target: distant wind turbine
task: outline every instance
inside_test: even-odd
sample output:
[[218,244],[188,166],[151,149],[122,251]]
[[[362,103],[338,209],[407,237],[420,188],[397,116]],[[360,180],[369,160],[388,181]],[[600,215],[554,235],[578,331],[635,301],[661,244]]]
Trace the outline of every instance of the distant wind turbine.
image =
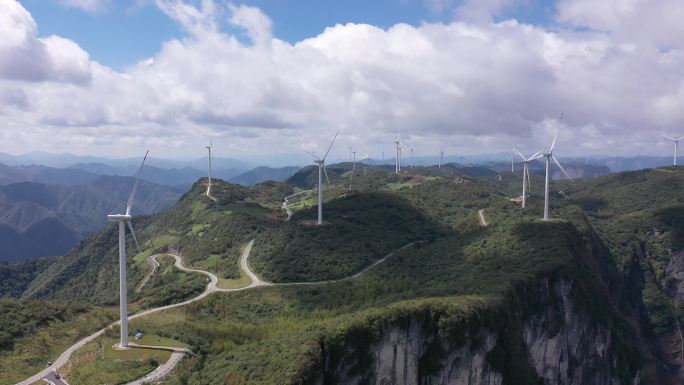
[[321,158],[316,157],[315,153],[310,153],[313,157],[314,161],[318,166],[318,217],[317,224],[321,226],[323,222],[322,201],[322,179],[324,173],[329,188],[331,191],[331,186],[325,165],[325,161],[339,133],[338,131],[335,135],[328,149],[323,157]]
[[441,149],[440,152],[438,168],[441,168],[443,161],[443,152]]
[[673,165],[675,166],[677,165],[678,151],[678,144],[683,138],[684,140],[684,136],[682,136],[677,139],[675,139],[675,138],[663,135],[664,138],[666,138],[671,141],[674,142],[674,154]]
[[412,169],[414,165],[413,154],[413,153],[415,149],[411,147],[410,149],[409,147],[410,153],[410,168]]
[[397,137],[395,142],[394,142],[396,146],[395,167],[395,174],[399,174],[401,170],[401,145],[399,133],[399,131],[397,128]]
[[[514,146],[511,155],[511,173],[514,173],[514,156],[520,154],[516,154],[517,151]],[[523,176],[524,178],[524,175]]]
[[568,179],[572,180],[572,179],[565,170],[560,163],[557,158],[553,155],[553,151],[555,147],[557,136],[557,131],[553,140],[548,152],[544,152],[542,156],[546,158],[546,169],[545,192],[544,219],[546,222],[549,218],[549,190],[551,174],[550,173],[551,163],[552,159],[560,169],[565,175]]
[[543,152],[544,151],[540,151],[531,156],[532,157],[527,158],[519,151],[513,146],[513,154],[519,156],[523,161],[523,187],[521,207],[524,208],[526,207],[526,203],[527,189],[530,185],[529,166],[528,168],[529,163],[540,158],[544,157]]
[[128,322],[127,299],[126,247],[125,234],[125,228],[127,225],[140,253],[140,246],[134,232],[131,220],[132,218],[131,213],[142,170],[149,152],[147,151],[136,176],[132,191],[128,200],[125,214],[112,214],[107,216],[108,221],[118,222],[119,249],[120,285],[120,339],[119,348],[128,348]]
[[210,145],[205,147],[208,149],[208,184],[206,192],[207,197],[211,198],[211,199],[215,200],[216,199],[211,196],[212,178],[212,141],[210,138]]

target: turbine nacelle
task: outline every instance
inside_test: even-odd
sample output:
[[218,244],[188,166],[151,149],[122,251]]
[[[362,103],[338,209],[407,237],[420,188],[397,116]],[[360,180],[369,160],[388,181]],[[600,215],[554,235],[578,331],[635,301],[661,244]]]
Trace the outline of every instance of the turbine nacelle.
[[111,214],[106,216],[109,221],[116,222],[128,222],[132,220],[132,216],[131,215],[121,214]]

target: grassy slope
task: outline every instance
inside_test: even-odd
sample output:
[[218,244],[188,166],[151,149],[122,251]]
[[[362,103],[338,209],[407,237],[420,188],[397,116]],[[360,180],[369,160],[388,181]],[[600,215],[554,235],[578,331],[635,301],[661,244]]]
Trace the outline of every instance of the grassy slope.
[[[218,381],[251,384],[298,383],[307,381],[311,365],[320,358],[319,344],[323,339],[328,344],[341,344],[362,330],[369,344],[382,327],[422,313],[447,314],[444,323],[456,314],[466,318],[477,314],[482,317],[488,314],[518,287],[543,274],[575,274],[572,270],[582,265],[574,263],[584,251],[580,236],[571,224],[526,223],[497,226],[469,236],[454,235],[400,252],[385,263],[358,280],[317,286],[272,288],[215,296],[188,308],[157,315],[148,321],[148,329],[184,340],[197,348],[202,358],[194,362],[192,367],[170,383],[212,384]],[[584,305],[596,313],[606,308],[607,289],[601,286],[588,288],[578,283],[579,290],[592,290],[595,302]],[[618,323],[611,314],[603,315],[603,323]],[[587,276],[588,281],[597,277]]]
[[[255,202],[292,190],[282,184],[262,185],[251,188],[227,184],[216,180],[213,189],[213,195],[219,199],[217,203],[204,196],[205,186],[200,182],[196,183],[191,191],[184,195],[174,208],[166,212],[152,216],[136,217],[134,225],[143,250],[136,255],[133,240],[128,236],[127,248],[129,255],[128,261],[129,299],[134,302],[140,301],[143,306],[157,305],[179,300],[195,294],[200,286],[200,281],[190,283],[190,289],[183,283],[173,279],[159,280],[146,285],[140,294],[133,291],[151,269],[146,257],[170,249],[179,251],[189,265],[214,271],[222,278],[239,278],[238,260],[241,248],[250,237],[273,223],[272,210]],[[82,242],[67,255],[62,257],[38,274],[22,295],[27,298],[68,299],[98,304],[116,304],[118,300],[118,250],[116,229],[112,226]],[[174,293],[179,287],[185,287],[184,293]]]
[[24,379],[45,367],[47,362],[54,360],[69,346],[74,342],[113,321],[117,313],[115,309],[96,308],[73,303],[68,303],[37,301],[0,300],[0,337],[2,345],[0,349],[0,378],[11,383]]
[[[113,347],[119,342],[115,331],[108,331],[106,335],[88,344],[76,352],[70,361],[71,363],[61,375],[68,378],[70,382],[84,385],[115,384],[125,383],[141,377],[155,369],[159,365],[169,359],[171,352],[165,350],[147,349],[140,349],[118,350]],[[147,335],[135,343],[158,346],[186,347],[186,345],[173,340],[152,335]]]
[[298,212],[290,221],[269,229],[257,237],[257,247],[253,250],[252,265],[264,278],[277,282],[315,281],[336,279],[352,275],[388,253],[413,241],[437,238],[443,231],[435,223],[402,199],[390,194],[371,193],[351,195],[331,201],[325,207],[324,216],[326,223],[323,227],[311,225],[317,212],[315,208]]
[[[419,181],[388,175],[375,179],[370,175],[358,175],[356,189],[385,192],[391,182],[400,198],[380,199],[386,195],[362,194],[368,201],[350,198],[336,200],[327,205],[326,218],[334,223],[317,230],[300,225],[295,220],[314,217],[314,210],[298,212],[292,222],[279,225],[275,231],[269,215],[262,208],[234,202],[260,201],[252,191],[229,187],[218,205],[199,198],[201,187],[188,194],[187,206],[152,222],[143,230],[167,239],[162,243],[181,247],[187,253],[202,240],[222,245],[220,250],[233,250],[218,259],[235,268],[241,243],[255,234],[261,234],[255,248],[255,264],[265,276],[309,280],[340,275],[334,260],[341,258],[360,266],[384,253],[366,242],[381,240],[385,248],[402,246],[400,241],[438,224],[451,229],[432,242],[403,251],[358,280],[321,286],[268,288],[253,291],[216,295],[186,309],[176,309],[135,322],[145,325],[146,330],[187,342],[200,351],[200,358],[186,361],[184,370],[171,383],[215,383],[217,379],[234,383],[262,384],[303,381],[310,368],[302,364],[315,362],[317,342],[347,335],[356,325],[376,324],[371,320],[396,320],[393,315],[449,307],[450,311],[471,314],[485,311],[541,275],[562,274],[578,279],[583,306],[600,321],[614,325],[615,340],[629,351],[635,346],[621,337],[631,333],[618,311],[629,308],[629,299],[609,295],[608,285],[615,292],[620,286],[620,276],[611,263],[624,260],[627,247],[614,247],[622,241],[616,234],[622,222],[636,216],[635,223],[644,223],[642,213],[653,213],[666,229],[666,239],[682,239],[675,230],[682,222],[676,211],[663,209],[678,202],[677,187],[651,201],[654,206],[634,206],[630,200],[641,196],[632,192],[615,193],[626,181],[607,178],[575,184],[554,182],[568,197],[554,192],[552,207],[554,214],[569,219],[570,223],[539,223],[534,220],[541,214],[540,196],[533,195],[526,213],[507,199],[517,191],[515,175],[501,180],[490,177],[476,180],[447,176]],[[391,218],[371,212],[379,204],[387,205],[384,211],[412,224],[409,232],[397,227],[368,236],[372,222],[389,223]],[[603,195],[608,204],[625,208],[604,213],[588,207],[582,197]],[[652,171],[630,188],[647,191],[662,185],[662,181],[643,187],[663,172]],[[486,208],[489,228],[479,228],[476,215],[478,208]],[[625,353],[617,363],[628,371],[635,354]],[[312,242],[324,249],[341,252],[322,255],[304,247]],[[215,263],[196,254],[185,254],[193,264]],[[205,237],[209,229],[219,224],[231,230]],[[593,230],[597,228],[610,247],[604,248]],[[588,223],[576,203],[589,211]],[[399,209],[407,200],[414,208]],[[682,180],[678,174],[668,184]],[[350,221],[348,214],[359,216]],[[540,188],[535,183],[533,194]]]
[[594,180],[589,180],[567,185],[566,189],[571,199],[570,202],[579,206],[583,209],[616,257],[615,263],[622,269],[627,270],[636,264],[644,273],[642,297],[651,326],[657,334],[670,329],[675,325],[675,317],[679,318],[680,322],[684,321],[684,311],[679,309],[665,294],[670,282],[666,269],[674,252],[684,250],[684,195],[681,191],[684,187],[684,167],[668,167],[651,170],[644,170],[615,174]]
[[[358,280],[307,287],[282,287],[213,296],[187,309],[178,309],[154,316],[146,321],[148,329],[188,342],[200,351],[200,359],[185,362],[186,370],[171,383],[209,384],[218,381],[249,384],[298,383],[307,380],[312,364],[316,363],[320,340],[333,344],[354,335],[354,330],[376,330],[403,317],[427,312],[457,314],[466,317],[476,314],[487,314],[518,288],[542,275],[565,274],[571,277],[587,277],[576,286],[585,300],[579,305],[596,315],[598,321],[613,325],[616,338],[628,352],[635,347],[620,334],[629,329],[614,309],[606,282],[616,287],[619,281],[610,265],[610,255],[599,246],[593,245],[598,251],[588,253],[586,241],[595,236],[581,215],[571,218],[576,223],[541,223],[522,213],[501,194],[483,188],[475,182],[444,178],[426,181],[401,191],[403,196],[429,215],[453,229],[437,240],[406,249]],[[326,251],[342,247],[339,258],[355,258],[358,254],[339,238],[345,236],[344,232],[334,233],[335,247],[324,244],[325,255],[314,253],[315,248],[296,253],[287,247],[302,246],[309,242],[323,242],[312,229],[295,222],[278,228],[283,233],[267,232],[271,237],[259,237],[254,248],[279,251],[268,255],[276,268],[282,263],[283,271],[302,260],[312,264],[324,264],[330,259]],[[365,208],[366,201],[353,208],[344,206],[368,198],[371,206],[377,206],[376,198],[389,205],[386,196],[370,194],[337,200],[326,206],[333,226],[344,224],[346,213]],[[492,225],[484,230],[477,225],[476,209],[487,206],[492,212]],[[626,353],[617,362],[633,375],[633,353]],[[362,242],[379,236],[364,238],[364,219],[354,221],[360,226],[351,230]],[[321,277],[320,270],[300,270],[301,278]],[[368,218],[383,223],[384,219],[369,211]],[[274,235],[290,240],[286,243],[273,242]],[[312,216],[312,212],[301,212],[300,219]]]

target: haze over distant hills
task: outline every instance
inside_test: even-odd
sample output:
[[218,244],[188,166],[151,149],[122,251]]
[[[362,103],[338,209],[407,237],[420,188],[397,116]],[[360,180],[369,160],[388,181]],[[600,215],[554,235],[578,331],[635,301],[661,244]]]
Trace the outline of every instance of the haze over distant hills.
[[[114,159],[66,154],[31,153],[17,156],[0,153],[0,172],[0,246],[0,260],[16,260],[62,254],[72,247],[81,239],[107,225],[105,215],[123,205],[130,190],[131,177],[136,172],[140,158]],[[150,158],[142,176],[145,181],[138,208],[144,213],[156,213],[169,207],[199,179],[206,176],[207,159],[179,160]],[[213,172],[216,178],[247,186],[254,185],[268,180],[283,181],[302,188],[312,188],[317,179],[316,168],[312,166],[256,167],[246,162],[228,158],[215,158]],[[411,160],[416,167],[429,167],[426,172],[438,175],[458,174],[472,177],[493,175],[510,171],[510,154],[492,154],[472,157],[458,156],[445,156],[443,168],[430,167],[439,161],[438,157],[418,157],[403,160],[404,168],[408,168]],[[638,156],[629,158],[612,157],[596,158],[564,158],[563,162],[572,178],[593,178],[617,171],[654,167],[671,164],[672,158]],[[357,166],[369,170],[375,168],[390,171],[394,169],[394,158],[387,158],[384,162],[368,158],[358,162]],[[328,164],[328,174],[332,180],[345,176],[352,168],[351,162]],[[544,161],[536,161],[529,166],[532,175],[544,175]],[[565,178],[555,167],[552,175],[556,179]]]
[[[44,256],[62,255],[83,238],[99,230],[107,225],[106,215],[123,210],[134,180],[132,177],[98,176],[90,182],[71,186],[38,183],[34,182],[21,182],[0,186],[0,261],[11,261]],[[142,180],[136,199],[136,214],[150,214],[162,211],[172,206],[180,198],[180,193],[172,189]]]

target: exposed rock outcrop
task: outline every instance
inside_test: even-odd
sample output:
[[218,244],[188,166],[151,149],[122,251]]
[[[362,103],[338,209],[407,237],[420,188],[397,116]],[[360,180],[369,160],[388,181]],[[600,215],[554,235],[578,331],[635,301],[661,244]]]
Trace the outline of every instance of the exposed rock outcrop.
[[585,311],[579,310],[572,301],[573,281],[564,279],[552,280],[542,279],[530,310],[524,316],[519,310],[505,313],[510,319],[488,321],[481,317],[474,317],[459,326],[461,333],[444,333],[443,327],[448,317],[420,315],[383,329],[375,341],[365,345],[361,339],[349,339],[344,350],[338,347],[331,352],[322,347],[323,368],[315,383],[319,385],[337,384],[352,385],[372,384],[377,385],[480,385],[523,384],[568,385],[593,384],[597,385],[640,384],[639,374],[635,373],[628,379],[621,379],[616,370],[616,358],[612,356],[610,328],[597,322]]

